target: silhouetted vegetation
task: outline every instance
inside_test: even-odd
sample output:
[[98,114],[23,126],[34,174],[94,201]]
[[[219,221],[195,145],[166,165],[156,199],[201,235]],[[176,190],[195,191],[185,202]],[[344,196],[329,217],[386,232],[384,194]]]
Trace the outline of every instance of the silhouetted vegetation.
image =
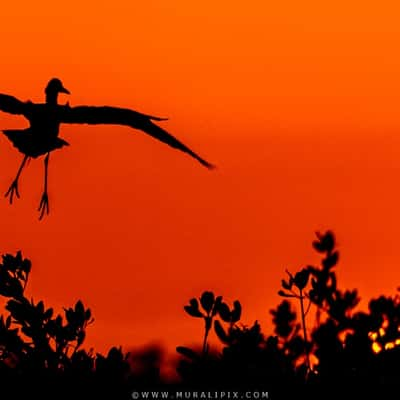
[[[362,388],[385,384],[396,385],[400,377],[400,295],[384,296],[370,300],[367,311],[355,310],[360,300],[357,290],[339,290],[335,269],[340,259],[333,233],[329,231],[318,235],[312,246],[322,257],[319,266],[308,265],[295,272],[286,271],[278,293],[283,299],[270,313],[272,320],[271,333],[264,334],[258,321],[249,326],[242,323],[242,305],[237,299],[230,305],[219,295],[207,290],[198,297],[190,299],[184,310],[189,316],[203,321],[203,341],[199,348],[177,347],[178,359],[177,364],[178,380],[172,383],[181,387],[214,388],[248,387],[275,390],[276,398],[291,389],[343,388],[347,385]],[[105,356],[82,348],[88,327],[93,321],[91,312],[79,300],[71,307],[64,309],[63,315],[57,314],[42,301],[30,300],[24,295],[32,264],[19,253],[15,255],[4,254],[0,268],[0,295],[6,299],[5,312],[0,318],[0,376],[2,387],[20,382],[12,389],[17,391],[27,387],[45,391],[51,383],[76,398],[83,393],[94,399],[94,392],[112,394],[112,398],[130,398],[131,391],[140,387],[158,388],[167,385],[160,373],[162,356],[159,349],[151,348],[132,354],[126,354],[114,346]],[[209,345],[211,336],[222,345],[214,349]]]

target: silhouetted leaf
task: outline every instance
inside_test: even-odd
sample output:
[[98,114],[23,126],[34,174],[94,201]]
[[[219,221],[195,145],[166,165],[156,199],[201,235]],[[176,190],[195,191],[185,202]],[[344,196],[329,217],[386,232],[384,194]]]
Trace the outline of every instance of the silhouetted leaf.
[[74,312],[70,307],[69,309],[65,309],[65,315],[68,323],[70,324],[74,324],[75,322],[75,316]]
[[328,255],[322,262],[323,267],[327,269],[329,269],[336,265],[338,261],[339,257],[339,253],[337,251],[333,253]]
[[79,299],[75,305],[75,312],[82,315],[84,314],[84,308],[83,304]]
[[286,280],[282,279],[281,284],[284,289],[289,290],[290,290],[292,286],[292,282],[287,282]]
[[333,249],[335,245],[335,238],[333,232],[329,231],[327,231],[324,236],[323,238],[323,242],[325,247],[328,252],[331,252]]
[[211,315],[213,317],[217,314],[219,307],[222,302],[222,296],[217,296],[215,300]]
[[[5,269],[9,271],[15,272],[19,264],[17,257],[15,257],[10,254],[6,254],[2,256],[3,260],[3,264]],[[18,257],[18,252],[17,255]]]
[[219,315],[223,321],[228,322],[232,321],[231,320],[231,314],[230,310],[228,306],[225,302],[221,302],[221,303],[218,310]]
[[191,316],[193,317],[202,318],[203,316],[203,314],[197,309],[199,308],[194,308],[190,305],[188,306],[184,306],[184,310]]
[[18,250],[16,254],[15,261],[16,263],[21,264],[22,262],[22,254],[20,250],[19,251]]
[[23,333],[27,336],[31,338],[36,337],[39,332],[32,328],[33,327],[27,326],[22,326],[21,331]]
[[283,297],[297,297],[293,294],[292,294],[282,291],[284,290],[279,290],[278,292],[278,296],[279,295]]
[[77,337],[77,347],[80,347],[84,341],[85,337],[85,331],[82,330],[78,332]]
[[321,253],[325,252],[325,249],[323,245],[320,241],[313,241],[313,243],[312,244],[315,249],[316,250]]
[[296,274],[294,278],[294,282],[297,288],[301,289],[302,291],[305,287],[307,285],[310,273],[307,269],[303,269],[297,273]]
[[21,265],[21,269],[26,273],[27,273],[28,275],[31,270],[31,261],[27,259],[24,259]]
[[51,308],[49,308],[44,314],[44,319],[48,319],[52,317],[53,313],[53,309]]
[[215,297],[213,292],[209,291],[206,291],[201,295],[200,302],[204,310],[208,313],[210,313],[212,309],[214,302]]
[[227,344],[230,342],[229,337],[225,331],[221,324],[218,320],[215,320],[214,323],[214,329],[218,337],[223,343]]
[[294,279],[293,275],[286,269],[286,272],[289,277],[289,284],[292,284]]
[[41,301],[37,304],[36,308],[39,313],[42,314],[44,313],[44,305],[43,301]]
[[20,298],[22,297],[23,291],[23,287],[21,283],[18,279],[14,278],[8,278],[3,277],[3,280],[0,280],[0,295],[7,297]]
[[124,357],[121,348],[116,348],[118,347],[113,346],[109,351],[107,355],[107,360],[110,361],[115,364],[119,364],[123,362],[124,361]]
[[191,307],[195,309],[199,309],[199,303],[197,299],[195,298],[191,298],[193,299],[190,299],[189,303]]
[[55,320],[55,323],[59,326],[61,327],[62,325],[62,317],[59,315],[58,314]]
[[200,358],[199,356],[196,352],[189,348],[182,346],[178,346],[177,348],[176,346],[176,351],[180,354],[190,359],[195,360],[199,359]]
[[89,309],[88,308],[85,312],[85,320],[87,321],[91,321],[91,310]]
[[241,312],[242,310],[240,302],[237,299],[233,304],[233,308],[231,314],[231,322],[235,323],[239,321],[241,317]]
[[319,240],[313,242],[313,246],[317,251],[322,253],[325,252],[330,253],[333,249],[335,245],[335,240],[334,235],[331,231],[327,231],[326,233],[322,235],[321,233],[317,232],[316,234]]
[[19,323],[28,319],[30,315],[29,303],[27,304],[23,304],[16,300],[12,299],[7,302],[6,307],[7,310],[10,311],[12,317]]

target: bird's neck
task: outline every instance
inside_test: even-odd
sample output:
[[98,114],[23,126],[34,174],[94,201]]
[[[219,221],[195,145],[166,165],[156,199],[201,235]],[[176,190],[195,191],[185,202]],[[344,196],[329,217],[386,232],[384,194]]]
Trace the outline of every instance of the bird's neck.
[[48,92],[50,93],[46,93],[46,103],[52,105],[57,105],[58,95],[58,93],[56,92]]

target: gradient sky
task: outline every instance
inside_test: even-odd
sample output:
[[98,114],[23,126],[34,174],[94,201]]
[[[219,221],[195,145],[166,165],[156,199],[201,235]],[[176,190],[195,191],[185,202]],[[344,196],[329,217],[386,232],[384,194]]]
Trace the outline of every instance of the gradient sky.
[[[358,288],[363,299],[383,293],[394,294],[399,283],[400,169],[400,43],[399,6],[397,2],[338,1],[331,3],[316,1],[204,1],[196,3],[181,0],[136,2],[131,0],[85,1],[72,0],[61,6],[49,1],[24,1],[2,3],[0,31],[2,52],[0,91],[24,100],[43,101],[43,89],[49,79],[57,75],[73,95],[60,98],[62,103],[122,106],[170,118],[162,126],[219,168],[210,172],[184,154],[177,152],[138,131],[123,127],[63,126],[60,135],[72,145],[51,154],[49,178],[51,215],[39,223],[37,210],[43,182],[43,160],[32,161],[20,179],[21,199],[11,206],[0,198],[1,253],[20,250],[34,262],[28,292],[36,299],[42,299],[59,311],[81,298],[92,310],[96,321],[88,331],[87,345],[103,351],[113,345],[131,346],[161,341],[171,348],[201,338],[202,322],[184,315],[182,305],[208,288],[230,300],[241,299],[244,324],[259,319],[265,332],[271,332],[269,310],[281,300],[276,294],[286,267],[294,272],[306,264],[319,262],[311,247],[315,231],[331,229],[336,233],[341,254],[338,270],[341,288]],[[3,135],[0,139],[0,189],[6,192],[22,158]],[[0,113],[0,128],[26,128],[25,119]]]

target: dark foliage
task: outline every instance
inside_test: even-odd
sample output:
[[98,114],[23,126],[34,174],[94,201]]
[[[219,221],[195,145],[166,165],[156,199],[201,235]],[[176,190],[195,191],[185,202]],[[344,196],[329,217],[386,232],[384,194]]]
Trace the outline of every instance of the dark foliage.
[[[340,258],[333,232],[319,233],[312,245],[322,258],[319,266],[308,265],[293,273],[286,271],[286,278],[282,279],[279,294],[284,299],[270,313],[272,320],[271,335],[263,333],[259,322],[248,325],[242,323],[242,304],[236,299],[231,305],[211,291],[205,291],[197,298],[190,299],[184,310],[190,316],[204,321],[203,343],[200,348],[177,347],[178,359],[176,368],[180,379],[173,384],[186,388],[208,389],[263,388],[274,394],[274,398],[285,398],[289,390],[296,391],[297,397],[308,396],[315,390],[343,390],[350,385],[357,390],[368,388],[369,392],[377,385],[398,385],[400,374],[400,295],[382,296],[369,302],[368,312],[355,310],[360,300],[356,290],[341,290],[338,286],[335,269]],[[94,398],[109,395],[113,398],[131,398],[132,390],[140,388],[160,388],[171,387],[161,378],[162,351],[155,346],[127,355],[119,348],[114,347],[105,355],[82,349],[87,328],[93,321],[91,311],[78,300],[72,307],[64,308],[62,315],[57,314],[42,301],[37,302],[24,296],[32,264],[18,252],[15,256],[5,254],[0,265],[0,295],[6,299],[4,314],[0,316],[0,383],[5,390],[11,388],[14,394],[28,390],[30,396],[53,397]],[[210,346],[210,336],[220,343],[215,349]]]
[[[124,354],[120,348],[112,347],[106,355],[82,349],[82,345],[85,339],[86,329],[93,321],[90,309],[86,308],[80,300],[73,307],[65,308],[63,315],[55,314],[53,308],[47,308],[43,301],[36,302],[27,298],[24,293],[32,264],[19,252],[14,256],[9,254],[3,255],[0,267],[0,294],[7,299],[5,309],[9,314],[0,316],[0,382],[3,392],[2,398],[6,398],[6,391],[12,392],[12,398],[21,398],[25,396],[45,398],[101,398],[108,394],[114,398],[129,398],[130,387],[141,382],[156,384],[160,383],[158,373],[149,379],[148,370],[143,368],[145,357],[143,353],[138,360],[128,360],[130,354]],[[139,373],[131,369],[130,363],[137,363]]]
[[[324,234],[317,233],[317,239],[312,243],[313,247],[322,257],[320,266],[305,266],[293,274],[286,270],[287,279],[282,279],[282,287],[277,293],[285,299],[271,312],[274,334],[267,336],[263,335],[257,321],[251,326],[239,324],[240,317],[234,320],[224,317],[234,312],[224,305],[213,324],[216,336],[223,344],[222,352],[209,357],[205,354],[199,354],[190,349],[177,348],[182,356],[178,370],[184,382],[189,381],[196,384],[227,385],[234,383],[241,387],[262,387],[276,390],[276,395],[286,393],[286,388],[294,388],[298,396],[304,388],[310,389],[306,396],[311,395],[313,389],[328,388],[332,391],[351,387],[359,391],[368,388],[368,394],[375,393],[372,389],[378,387],[382,391],[382,384],[400,384],[400,296],[382,296],[369,302],[369,312],[355,311],[360,300],[357,290],[342,290],[338,288],[335,270],[339,257],[334,234],[329,231]],[[241,310],[240,302],[235,302],[237,309]]]

